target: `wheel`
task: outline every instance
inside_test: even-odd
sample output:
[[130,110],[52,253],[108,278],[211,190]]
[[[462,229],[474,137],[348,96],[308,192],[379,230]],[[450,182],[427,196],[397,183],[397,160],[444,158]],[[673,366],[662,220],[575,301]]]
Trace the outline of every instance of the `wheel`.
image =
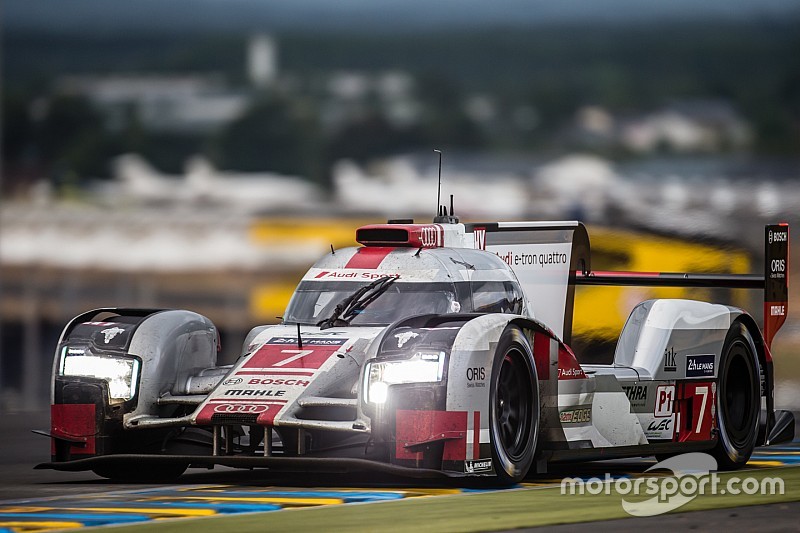
[[494,359],[490,391],[490,436],[495,473],[501,483],[516,483],[522,480],[528,472],[533,462],[536,449],[539,421],[538,382],[532,362],[532,351],[529,342],[518,327],[510,326],[501,336]]
[[760,404],[760,370],[754,342],[747,329],[740,323],[735,323],[728,332],[723,349],[717,381],[716,408],[716,416],[718,432],[718,442],[712,453],[717,461],[719,470],[731,470],[740,468],[747,463],[756,444],[759,426]]
[[144,466],[142,465],[122,465],[102,466],[91,469],[98,476],[119,482],[140,483],[160,483],[173,481],[182,475],[189,466],[180,462],[175,464],[151,465]]

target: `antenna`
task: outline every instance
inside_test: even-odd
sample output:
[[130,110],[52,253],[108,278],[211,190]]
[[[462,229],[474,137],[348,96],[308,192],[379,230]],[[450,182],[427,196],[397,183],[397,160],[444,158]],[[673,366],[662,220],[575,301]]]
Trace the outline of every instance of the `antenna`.
[[440,213],[441,209],[440,199],[441,191],[441,180],[442,158],[442,153],[440,150],[434,149],[433,152],[438,153],[439,157],[438,177],[437,200],[437,209]]
[[433,151],[439,154],[438,186],[437,193],[437,214],[432,221],[437,224],[455,224],[459,223],[459,219],[454,214],[454,208],[453,195],[450,195],[450,212],[449,214],[446,206],[441,204],[441,184],[442,162],[442,151],[435,149]]
[[[331,243],[330,245],[331,255],[335,255],[335,252],[333,244]],[[451,196],[451,200],[452,202],[452,198]]]
[[299,321],[297,324],[298,345],[298,349],[302,350],[303,345],[302,344],[301,331],[301,327]]

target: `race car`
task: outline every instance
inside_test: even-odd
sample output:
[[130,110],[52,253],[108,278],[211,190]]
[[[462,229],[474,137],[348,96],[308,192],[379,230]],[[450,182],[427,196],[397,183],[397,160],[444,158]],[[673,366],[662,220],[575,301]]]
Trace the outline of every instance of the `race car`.
[[[740,468],[756,447],[793,439],[793,413],[774,410],[771,342],[788,313],[788,225],[766,226],[766,275],[734,275],[592,272],[588,231],[579,221],[464,223],[446,213],[427,225],[400,219],[357,229],[358,247],[332,250],[304,274],[279,325],[255,327],[248,335],[236,363],[218,366],[219,336],[208,318],[186,310],[96,309],[76,317],[64,329],[55,355],[52,385],[52,460],[36,468],[91,471],[111,479],[158,480],[178,477],[189,467],[228,466],[272,471],[385,472],[418,477],[493,477],[499,483],[514,483],[557,462],[672,455],[692,451],[711,452],[722,470]],[[612,365],[583,364],[570,347],[573,302],[577,285],[622,285],[749,288],[764,290],[764,333],[747,311],[725,305],[684,299],[652,299],[635,305],[619,337]]]

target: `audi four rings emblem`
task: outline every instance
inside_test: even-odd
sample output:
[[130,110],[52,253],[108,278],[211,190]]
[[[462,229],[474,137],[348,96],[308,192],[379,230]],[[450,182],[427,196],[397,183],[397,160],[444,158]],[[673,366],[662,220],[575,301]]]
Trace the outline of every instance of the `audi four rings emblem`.
[[215,405],[214,412],[219,413],[249,413],[253,414],[266,412],[270,406],[266,405],[243,405],[221,404],[222,405]]

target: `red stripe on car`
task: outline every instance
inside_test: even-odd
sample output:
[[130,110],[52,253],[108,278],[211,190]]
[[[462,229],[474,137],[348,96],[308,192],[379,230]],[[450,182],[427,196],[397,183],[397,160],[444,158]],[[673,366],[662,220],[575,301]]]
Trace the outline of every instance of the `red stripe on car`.
[[480,411],[474,411],[473,428],[473,456],[472,458],[476,460],[480,458]]
[[364,269],[377,269],[384,260],[394,248],[390,247],[363,247],[358,249],[346,265],[345,268]]
[[80,443],[70,444],[69,453],[75,455],[92,455],[96,453],[95,435],[97,434],[95,404],[52,404],[51,409],[51,434],[56,437],[62,437],[84,441]]

